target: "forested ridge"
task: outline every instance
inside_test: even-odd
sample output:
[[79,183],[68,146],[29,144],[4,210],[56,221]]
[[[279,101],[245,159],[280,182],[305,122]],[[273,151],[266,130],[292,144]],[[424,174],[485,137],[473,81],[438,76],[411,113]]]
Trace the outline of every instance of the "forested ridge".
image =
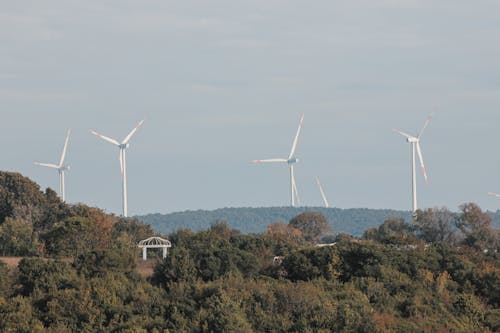
[[[192,210],[162,214],[158,213],[136,216],[136,218],[152,226],[157,232],[164,233],[173,232],[180,228],[189,228],[195,231],[207,230],[213,222],[225,221],[233,228],[243,233],[258,233],[265,232],[270,223],[288,221],[298,214],[309,211],[320,212],[326,217],[335,233],[345,232],[354,236],[361,236],[366,229],[379,225],[389,217],[405,218],[408,222],[411,218],[411,212],[385,209],[352,208],[348,209],[315,207],[262,207],[258,208],[246,207],[239,208],[224,208],[212,210]],[[500,228],[500,211],[490,212],[495,227]]]
[[286,222],[298,214],[309,211],[321,212],[327,219],[335,232],[344,232],[352,235],[361,236],[366,228],[378,225],[388,217],[393,216],[407,219],[411,218],[411,213],[407,212],[385,209],[348,209],[313,207],[263,207],[259,208],[244,207],[240,208],[225,208],[213,210],[202,210],[178,212],[166,214],[150,214],[136,217],[140,220],[150,225],[159,232],[166,233],[173,232],[180,228],[189,228],[195,231],[207,230],[213,222],[225,221],[233,228],[243,233],[256,233],[265,232],[269,223]]
[[153,276],[145,278],[133,271],[139,256],[137,241],[153,235],[153,228],[136,219],[122,219],[92,207],[62,203],[51,189],[42,192],[37,184],[17,173],[0,172],[0,249],[3,255],[25,256],[16,269],[0,263],[0,332],[450,332],[500,332],[500,284],[499,231],[493,227],[491,215],[473,203],[464,203],[456,213],[443,208],[419,211],[413,224],[400,216],[388,217],[378,225],[367,229],[358,238],[346,233],[337,233],[322,212],[307,210],[281,221],[271,221],[263,232],[245,235],[221,220],[202,232],[180,227],[166,236],[173,244],[167,259],[157,257]]

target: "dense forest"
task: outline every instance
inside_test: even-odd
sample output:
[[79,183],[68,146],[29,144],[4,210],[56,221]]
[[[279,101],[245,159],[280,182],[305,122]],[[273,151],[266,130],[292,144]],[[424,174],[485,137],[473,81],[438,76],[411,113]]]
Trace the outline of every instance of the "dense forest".
[[225,221],[233,228],[238,230],[243,233],[256,233],[265,232],[269,224],[277,222],[286,222],[295,216],[304,212],[313,211],[322,213],[327,219],[335,232],[343,232],[357,236],[361,236],[366,228],[372,227],[378,225],[390,216],[407,219],[411,218],[411,213],[407,212],[392,210],[358,209],[346,209],[315,207],[302,207],[298,208],[288,207],[249,208],[223,208],[210,211],[204,210],[177,212],[163,215],[161,214],[151,214],[135,217],[149,225],[159,232],[164,233],[168,233],[173,232],[180,228],[189,228],[194,231],[207,230],[213,222],[221,221]]
[[392,332],[500,332],[500,288],[499,231],[492,226],[492,217],[474,203],[464,203],[456,213],[443,209],[430,209],[418,212],[415,222],[409,223],[399,216],[388,217],[380,225],[369,228],[359,237],[335,232],[323,212],[306,211],[299,213],[285,221],[273,221],[260,233],[244,234],[221,221],[214,223],[206,230],[178,229],[167,235],[173,246],[167,259],[153,258],[154,273],[146,277],[138,274],[135,267],[140,257],[136,241],[154,235],[152,227],[135,219],[122,219],[92,207],[63,204],[52,190],[41,191],[37,184],[17,173],[0,172],[0,250],[4,256],[24,256],[17,267],[9,267],[0,262],[0,332]]
[[[390,217],[402,218],[408,221],[411,219],[411,212],[386,209],[377,209],[355,208],[348,209],[315,207],[302,207],[298,208],[286,207],[269,207],[255,208],[246,207],[242,208],[225,208],[213,210],[202,210],[178,212],[166,214],[151,214],[135,217],[152,226],[158,233],[171,233],[180,228],[188,228],[194,231],[206,230],[216,221],[225,221],[233,228],[243,233],[258,233],[265,232],[269,223],[289,221],[293,217],[301,213],[309,211],[320,212],[326,217],[335,233],[347,233],[354,236],[361,236],[366,229],[377,226]],[[494,226],[500,229],[500,211],[491,214]]]

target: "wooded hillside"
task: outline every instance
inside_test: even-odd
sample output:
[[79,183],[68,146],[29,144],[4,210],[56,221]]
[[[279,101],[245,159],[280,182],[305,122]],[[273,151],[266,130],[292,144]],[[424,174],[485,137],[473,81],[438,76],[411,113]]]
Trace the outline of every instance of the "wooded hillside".
[[163,260],[156,254],[154,274],[148,279],[136,273],[133,268],[140,257],[137,241],[153,234],[151,227],[133,219],[124,220],[83,205],[65,205],[49,190],[42,192],[31,180],[14,173],[0,173],[0,230],[2,251],[7,255],[23,253],[26,257],[15,270],[0,262],[0,332],[382,332],[500,332],[500,281],[499,232],[492,227],[491,216],[472,203],[463,204],[456,214],[441,208],[419,211],[415,225],[396,217],[387,218],[381,225],[366,230],[361,238],[342,233],[331,239],[332,245],[317,247],[318,240],[331,233],[325,216],[318,212],[303,212],[286,221],[270,224],[263,233],[243,234],[223,222],[214,223],[205,232],[182,229],[167,235],[173,246],[168,257]]

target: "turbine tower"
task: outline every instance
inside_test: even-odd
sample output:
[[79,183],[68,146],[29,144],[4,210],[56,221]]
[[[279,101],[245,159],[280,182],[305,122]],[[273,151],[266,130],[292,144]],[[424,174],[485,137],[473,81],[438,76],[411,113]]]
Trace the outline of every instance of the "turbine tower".
[[54,164],[46,163],[34,162],[35,165],[47,167],[52,168],[58,170],[58,171],[60,178],[60,196],[62,201],[65,202],[65,182],[64,173],[65,171],[70,169],[70,167],[64,164],[66,153],[70,135],[70,129],[68,129],[67,132],[66,138],[61,157],[58,165]]
[[327,200],[326,196],[320,182],[318,177],[316,177],[316,181],[320,192],[325,206],[325,208],[329,208],[329,204]]
[[296,201],[299,206],[300,204],[300,199],[296,184],[294,173],[294,164],[300,161],[294,155],[297,145],[298,140],[302,125],[304,114],[302,114],[299,124],[292,146],[291,150],[287,158],[277,158],[261,160],[253,160],[252,163],[287,163],[289,167],[290,179],[291,202],[291,206],[295,208]]
[[121,143],[114,139],[100,134],[92,130],[91,133],[102,139],[111,143],[115,145],[119,148],[119,154],[120,165],[122,180],[122,200],[123,214],[122,212],[123,217],[128,217],[127,198],[126,171],[126,149],[129,148],[129,142],[132,137],[145,120],[141,120],[123,140]]
[[393,130],[406,138],[407,142],[411,144],[412,164],[412,204],[413,214],[415,214],[417,209],[417,205],[416,170],[416,159],[415,152],[417,152],[422,170],[426,182],[427,184],[427,173],[423,159],[422,152],[420,145],[420,139],[424,131],[428,125],[432,117],[429,116],[423,126],[421,130],[417,136],[413,136],[396,129]]

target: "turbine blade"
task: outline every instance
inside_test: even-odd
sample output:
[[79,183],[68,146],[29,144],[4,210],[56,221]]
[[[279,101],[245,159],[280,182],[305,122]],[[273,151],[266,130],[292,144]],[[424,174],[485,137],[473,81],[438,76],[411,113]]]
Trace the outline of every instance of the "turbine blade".
[[127,144],[128,142],[138,129],[142,124],[144,121],[145,120],[141,120],[132,130],[125,138],[122,142],[122,144]]
[[60,159],[59,166],[60,168],[63,165],[65,158],[66,153],[69,140],[70,134],[70,129],[68,129],[67,132],[67,134],[65,142],[63,149],[63,151]]
[[250,161],[253,163],[269,163],[284,162],[288,162],[288,160],[287,159],[279,158],[275,158],[273,159],[255,160]]
[[90,131],[90,132],[98,137],[115,145],[119,146],[120,144],[117,140],[113,139],[98,133],[94,131]]
[[297,144],[301,129],[303,120],[304,118],[304,114],[302,114],[297,131],[293,143],[290,153],[288,157],[288,159],[291,159],[295,152]]
[[397,129],[393,129],[393,131],[398,133],[403,136],[407,138],[412,138],[414,137]]
[[498,198],[500,198],[500,194],[493,192],[488,192],[488,195]]
[[418,142],[416,143],[417,147],[417,151],[419,158],[420,163],[424,176],[426,182],[427,184],[428,178],[427,173],[423,159],[422,151],[421,150],[420,143]]
[[35,165],[47,167],[57,169],[60,167],[58,165],[46,163],[34,162]]
[[324,192],[318,177],[316,178],[317,184],[318,186],[323,200],[324,202],[325,207],[328,208],[329,208],[329,204],[327,200],[326,196]]
[[421,130],[417,138],[420,138],[426,128],[430,122],[432,118],[432,115],[429,115],[424,124],[424,125]]
[[123,164],[124,163],[123,158],[123,149],[120,149],[119,159],[120,163],[120,165],[121,175],[123,176],[124,167]]

